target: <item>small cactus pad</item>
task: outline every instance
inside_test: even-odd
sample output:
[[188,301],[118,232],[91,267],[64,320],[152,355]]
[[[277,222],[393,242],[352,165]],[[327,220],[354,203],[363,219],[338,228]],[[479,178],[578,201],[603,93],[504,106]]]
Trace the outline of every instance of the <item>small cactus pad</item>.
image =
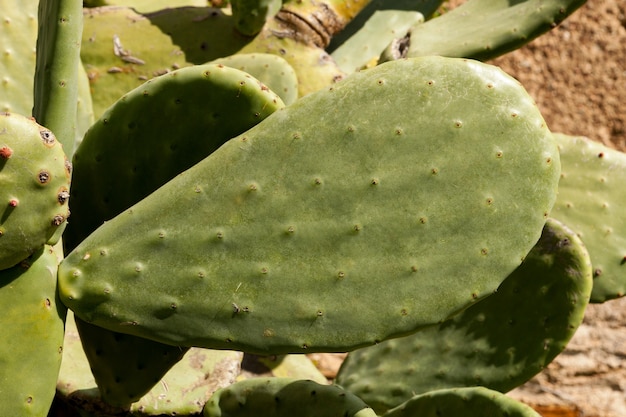
[[32,119],[14,113],[0,113],[0,192],[0,270],[14,266],[41,248],[65,221],[69,215],[68,204],[70,180],[70,165],[66,158],[62,146],[51,131],[39,125]]
[[152,80],[128,93],[106,111],[87,133],[74,157],[74,169],[76,181],[72,184],[72,200],[70,208],[76,220],[69,224],[65,235],[66,247],[72,248],[105,221],[112,218],[212,152],[229,139],[245,131],[284,105],[281,99],[258,80],[244,72],[221,65],[200,65],[181,69]]
[[[492,292],[513,271],[536,243],[555,199],[560,166],[557,147],[536,106],[519,83],[494,66],[468,60],[430,57],[391,62],[349,77],[331,89],[305,96],[222,146],[218,150],[91,234],[62,261],[59,274],[62,300],[83,320],[109,329],[176,345],[240,350],[260,354],[350,350],[414,331],[424,326],[440,322]],[[395,111],[380,111],[392,101]]]
[[482,387],[472,387],[440,390],[429,392],[415,397],[403,404],[382,415],[382,417],[457,417],[461,416],[470,417],[541,417],[538,413],[528,406],[499,392]]
[[[122,407],[137,401],[154,387],[172,366],[181,360],[188,348],[167,345],[125,334],[107,331],[95,326],[76,319],[76,324],[79,331],[85,353],[89,361],[91,369],[103,400],[109,404]],[[88,338],[90,343],[84,343]]]
[[73,315],[70,310],[67,319],[62,363],[57,384],[57,396],[64,403],[85,415],[92,417],[119,415],[130,415],[134,417],[165,416],[198,416],[202,411],[203,406],[214,392],[220,388],[232,385],[239,373],[242,353],[232,351],[214,351],[197,348],[190,348],[179,362],[175,364],[155,386],[138,401],[126,407],[116,407],[102,401],[88,362],[83,350]]
[[56,297],[57,280],[56,275],[58,259],[50,246],[44,246],[29,258],[13,268],[0,271],[0,302],[3,307],[0,346],[0,415],[5,416],[36,417],[46,416],[55,394],[55,385],[59,371],[63,346],[64,323],[66,310]]
[[210,62],[214,64],[220,64],[246,72],[256,78],[277,94],[283,101],[287,105],[292,104],[298,97],[298,79],[295,71],[291,65],[284,59],[278,55],[261,53],[253,53],[247,54],[241,53],[218,59]]
[[379,413],[410,399],[413,395],[436,389],[480,385],[503,392],[508,391],[522,384],[539,372],[563,350],[582,320],[591,289],[591,266],[587,252],[577,235],[555,220],[549,219],[539,241],[520,266],[502,284],[494,294],[468,308],[460,314],[438,326],[425,329],[407,337],[390,340],[375,346],[351,352],[341,367],[336,383],[362,398]]
[[409,43],[406,55],[410,57],[436,55],[455,57],[464,57],[483,60],[491,59],[518,48],[551,29],[584,4],[586,0],[522,0],[518,1],[498,0],[469,0],[456,8],[424,23],[415,25],[409,33]]
[[262,415],[266,417],[285,417],[300,416],[331,417],[341,416],[346,417],[376,417],[375,413],[362,400],[350,393],[336,386],[318,384],[313,381],[288,378],[267,377],[269,378],[256,378],[239,381],[231,386],[217,391],[205,405],[203,413],[204,417],[252,417]]
[[626,196],[626,191],[623,186],[626,181],[626,154],[610,148],[584,137],[577,137],[560,134],[555,134],[563,163],[563,168],[559,185],[558,197],[551,215],[569,225],[581,238],[589,251],[593,268],[594,281],[591,296],[591,302],[602,302],[626,295],[626,216],[623,211],[623,200]]

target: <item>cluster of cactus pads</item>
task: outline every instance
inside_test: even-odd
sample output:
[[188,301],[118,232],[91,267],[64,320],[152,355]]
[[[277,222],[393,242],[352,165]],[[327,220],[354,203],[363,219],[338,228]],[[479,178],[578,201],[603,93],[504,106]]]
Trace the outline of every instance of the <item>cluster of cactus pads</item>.
[[[583,0],[472,0],[449,13],[437,13],[441,0],[306,0],[152,1],[0,0],[0,38],[5,49],[0,65],[0,298],[5,308],[0,346],[0,416],[312,416],[397,417],[482,415],[531,417],[537,412],[505,395],[539,372],[563,350],[581,322],[587,304],[622,297],[626,291],[624,222],[619,213],[620,182],[626,175],[626,155],[583,138],[552,133],[525,88],[500,69],[481,61],[517,48],[557,24],[582,4]],[[315,352],[350,352],[334,380],[328,381],[305,354]]]

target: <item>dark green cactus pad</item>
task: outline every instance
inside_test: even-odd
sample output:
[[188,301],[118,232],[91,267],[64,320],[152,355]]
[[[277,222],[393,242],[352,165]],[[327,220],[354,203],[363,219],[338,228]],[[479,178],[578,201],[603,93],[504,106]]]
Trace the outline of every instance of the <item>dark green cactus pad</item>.
[[175,364],[155,386],[138,401],[127,407],[115,407],[102,401],[79,337],[73,315],[69,312],[67,321],[62,363],[57,384],[57,396],[65,406],[91,417],[128,415],[139,417],[160,416],[197,416],[201,414],[203,406],[214,392],[235,382],[236,378],[239,373],[242,356],[241,352],[225,351],[212,351],[204,349],[192,348],[183,356],[182,360]]
[[82,341],[90,340],[90,343],[83,343],[83,347],[102,398],[108,404],[123,407],[137,401],[154,387],[172,366],[180,361],[188,349],[159,343],[124,334],[106,331],[78,319],[76,323]]
[[319,384],[313,381],[290,378],[282,378],[270,377],[268,378],[256,378],[240,381],[229,387],[218,390],[205,405],[203,412],[203,417],[251,417],[261,415],[265,417],[290,417],[300,415],[320,417],[376,417],[375,413],[362,400],[350,393],[335,386]]
[[541,417],[538,413],[528,406],[499,392],[490,390],[483,387],[445,389],[426,393],[415,397],[394,409],[382,415],[382,417],[455,417],[464,416],[471,417],[475,416],[504,417]]
[[298,99],[298,79],[295,70],[286,60],[275,54],[255,53],[246,54],[240,53],[212,61],[211,64],[220,64],[246,72],[256,78],[277,94],[283,101],[287,105],[291,104]]
[[563,162],[563,169],[559,185],[559,194],[551,216],[568,224],[582,239],[589,251],[593,267],[594,281],[591,296],[591,302],[602,302],[626,295],[626,218],[622,211],[622,201],[625,196],[623,184],[626,180],[626,155],[587,138],[555,134]]
[[0,191],[0,269],[12,267],[28,257],[42,247],[65,221],[69,215],[68,204],[71,169],[61,146],[51,131],[37,124],[34,120],[18,114],[0,113]]
[[417,24],[409,33],[409,44],[406,56],[412,57],[434,55],[454,57],[464,57],[485,60],[491,59],[518,48],[551,29],[584,4],[586,0],[524,0],[512,2],[508,0],[468,0],[466,3],[423,24]]
[[63,347],[64,324],[66,309],[58,300],[56,295],[57,285],[56,275],[58,258],[50,246],[44,246],[18,266],[0,271],[0,301],[3,307],[2,328],[2,338],[0,342],[0,415],[4,416],[37,417],[46,416],[55,395],[55,385],[59,371]]
[[71,212],[75,214],[75,221],[71,222],[65,234],[66,248],[72,248],[105,221],[112,218],[212,152],[229,139],[245,131],[284,105],[279,97],[253,77],[241,71],[219,65],[201,65],[181,69],[152,80],[128,93],[107,111],[86,134],[74,157],[75,181],[72,186]]
[[394,407],[409,399],[414,395],[437,389],[478,385],[504,392],[519,386],[538,373],[562,351],[582,321],[592,287],[591,266],[588,253],[576,234],[555,220],[549,219],[545,227],[541,238],[522,264],[502,284],[495,293],[439,326],[427,328],[408,337],[385,341],[379,345],[351,352],[341,367],[336,383],[362,398],[379,413]]
[[[306,96],[223,145],[218,150],[91,234],[62,262],[59,273],[62,299],[81,319],[109,329],[171,344],[240,350],[262,354],[350,350],[440,322],[492,292],[515,269],[537,241],[555,198],[560,166],[556,145],[533,101],[519,83],[494,66],[466,60],[432,57],[412,60],[395,61],[352,76],[331,89]],[[394,111],[380,111],[393,101]]]

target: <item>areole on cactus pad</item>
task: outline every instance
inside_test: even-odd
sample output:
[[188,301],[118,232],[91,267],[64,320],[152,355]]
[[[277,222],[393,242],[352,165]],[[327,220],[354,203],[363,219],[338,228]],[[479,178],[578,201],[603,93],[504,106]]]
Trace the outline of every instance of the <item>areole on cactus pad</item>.
[[470,60],[428,57],[391,62],[349,77],[328,90],[311,94],[269,117],[96,230],[70,253],[60,266],[59,281],[61,299],[83,320],[105,328],[172,344],[271,353],[351,350],[443,321],[491,292],[515,269],[537,241],[555,198],[560,167],[557,147],[534,102],[519,83],[495,67]]

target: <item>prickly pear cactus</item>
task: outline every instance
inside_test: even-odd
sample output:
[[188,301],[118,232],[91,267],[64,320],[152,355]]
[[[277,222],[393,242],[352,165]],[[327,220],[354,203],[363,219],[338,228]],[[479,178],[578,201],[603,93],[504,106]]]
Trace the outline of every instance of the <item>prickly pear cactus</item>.
[[602,302],[626,295],[626,218],[623,214],[621,208],[624,195],[622,184],[626,181],[626,155],[587,138],[555,134],[563,162],[563,169],[559,185],[559,194],[552,215],[571,226],[581,238],[589,250],[593,267],[594,281],[591,302]]
[[65,156],[62,146],[51,131],[39,125],[32,119],[14,113],[0,113],[0,200],[0,269],[12,267],[42,248],[60,226],[64,224],[69,214],[68,205],[71,167]]
[[46,415],[55,394],[55,385],[59,371],[63,346],[64,324],[66,309],[58,300],[56,293],[57,286],[56,275],[58,260],[57,255],[50,246],[45,246],[15,267],[0,271],[0,302],[3,307],[2,336],[0,346],[0,415],[5,416],[41,417]]
[[[279,111],[221,148],[91,234],[62,262],[59,276],[62,299],[81,319],[109,329],[172,344],[243,350],[259,354],[349,350],[408,333],[442,320],[494,291],[503,279],[517,267],[536,242],[553,203],[560,169],[556,145],[533,101],[516,81],[493,66],[471,61],[430,57],[389,63],[355,75],[330,90],[312,94]],[[389,101],[395,103],[394,112],[380,112]]]
[[587,251],[577,235],[559,222],[549,218],[541,238],[520,266],[502,284],[494,294],[472,306],[460,314],[438,326],[428,328],[407,337],[390,340],[375,346],[351,352],[343,364],[337,376],[336,383],[362,398],[379,414],[408,400],[414,395],[437,389],[479,385],[503,392],[508,391],[522,384],[546,367],[564,348],[582,321],[592,287],[591,265]]
[[319,417],[343,416],[348,417],[376,417],[375,413],[360,399],[354,395],[336,386],[324,385],[308,380],[299,380],[291,378],[255,378],[237,382],[231,386],[217,391],[206,404],[203,411],[203,417],[246,417],[258,416],[260,412],[267,417],[289,417],[297,415],[309,415]]
[[530,407],[496,391],[490,390],[483,387],[468,388],[444,389],[430,392],[417,396],[382,415],[382,417],[423,417],[427,416],[448,417],[466,416],[470,417],[479,416],[502,417],[542,417]]

